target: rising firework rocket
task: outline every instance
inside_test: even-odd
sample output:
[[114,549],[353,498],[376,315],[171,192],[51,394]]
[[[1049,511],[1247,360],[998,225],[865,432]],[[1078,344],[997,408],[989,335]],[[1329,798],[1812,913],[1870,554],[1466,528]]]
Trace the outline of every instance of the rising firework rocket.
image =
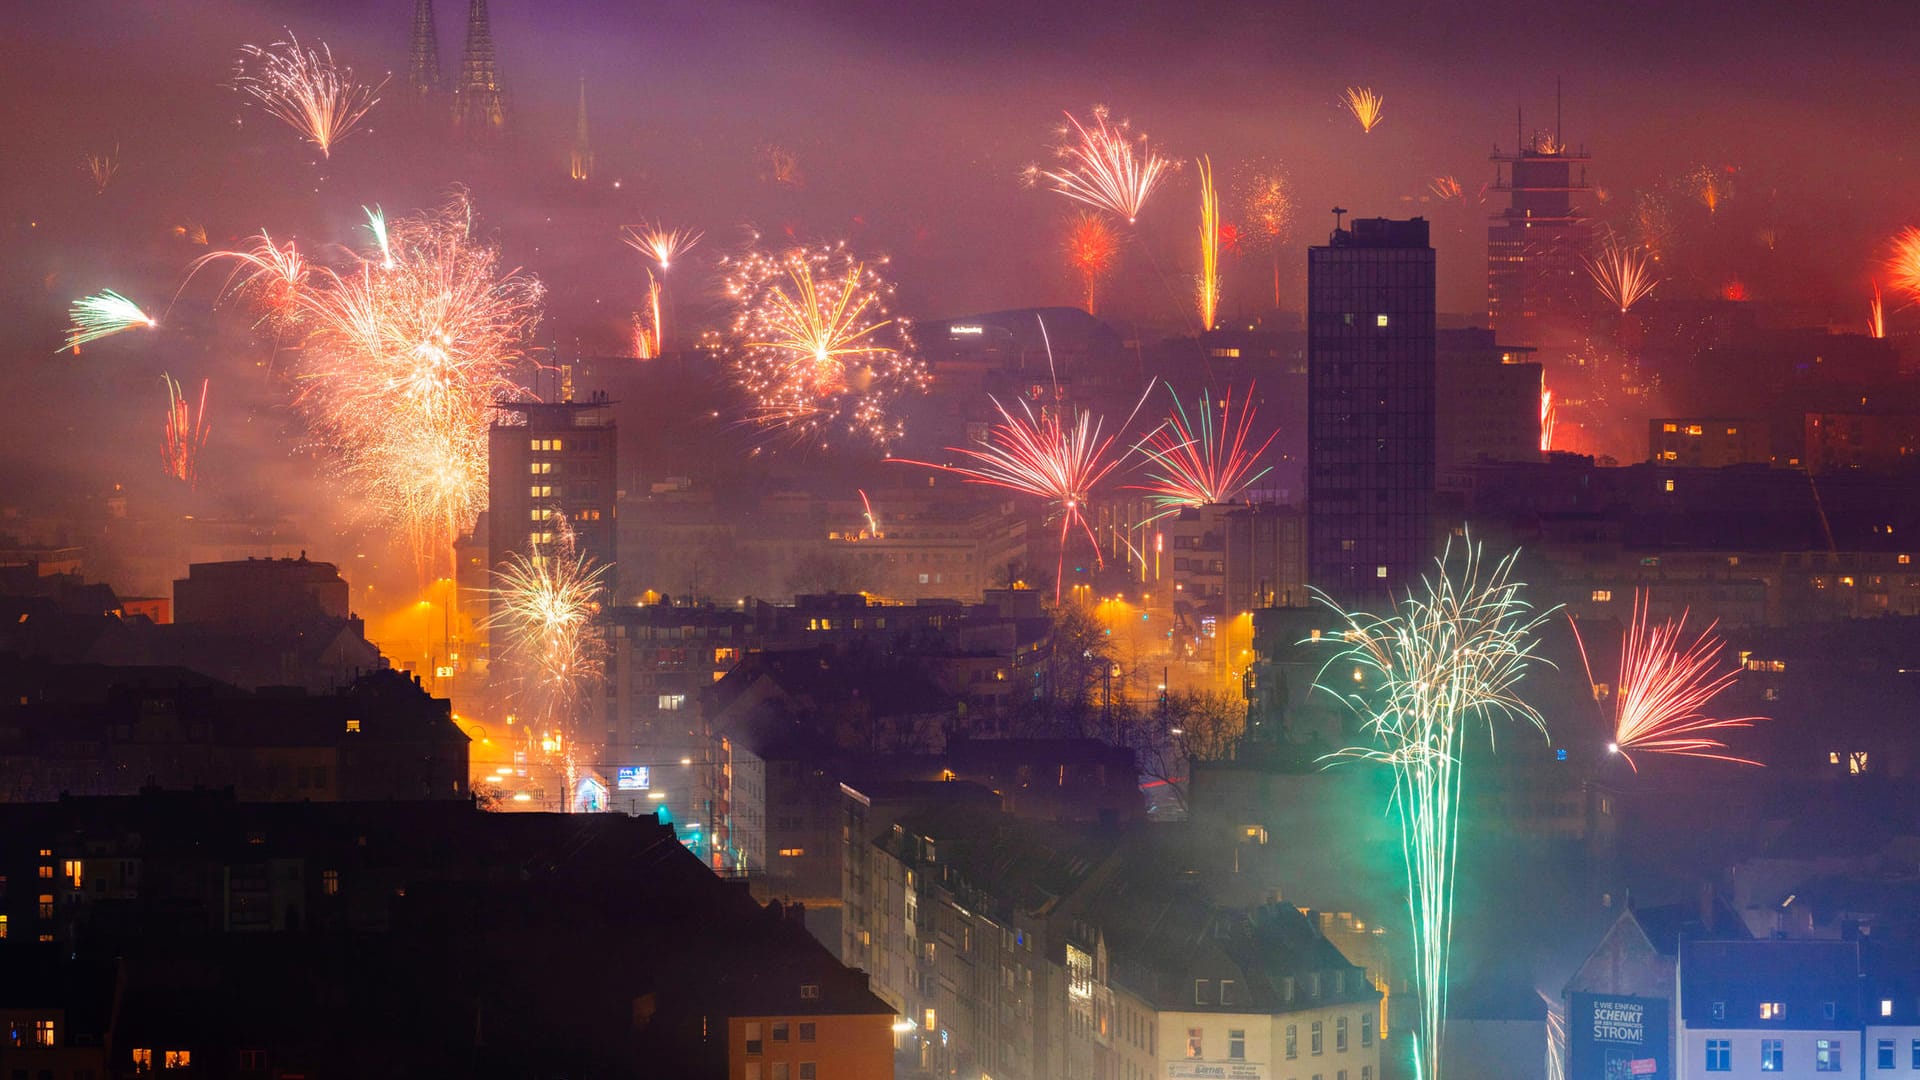
[[1204,157],[1197,161],[1201,187],[1200,242],[1200,272],[1197,287],[1198,308],[1202,332],[1209,332],[1214,329],[1220,294],[1219,262],[1221,233],[1219,199],[1213,183],[1210,160]]
[[210,381],[204,379],[197,409],[182,395],[180,384],[164,373],[163,379],[168,395],[168,405],[163,438],[163,464],[168,475],[197,487],[199,453],[205,446],[209,433],[206,421],[206,400]]

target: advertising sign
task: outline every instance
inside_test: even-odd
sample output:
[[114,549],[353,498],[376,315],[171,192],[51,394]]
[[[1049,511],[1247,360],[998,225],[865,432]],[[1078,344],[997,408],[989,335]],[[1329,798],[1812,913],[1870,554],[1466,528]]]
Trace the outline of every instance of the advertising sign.
[[1239,1061],[1215,1062],[1196,1060],[1179,1060],[1168,1063],[1168,1080],[1266,1080],[1266,1070],[1262,1064]]
[[1665,999],[1583,993],[1573,995],[1568,1020],[1571,1067],[1568,1080],[1671,1080],[1672,1072],[1669,1060],[1669,1004]]
[[650,786],[650,768],[646,766],[636,766],[634,767],[618,767],[616,775],[617,790],[624,791],[648,790]]

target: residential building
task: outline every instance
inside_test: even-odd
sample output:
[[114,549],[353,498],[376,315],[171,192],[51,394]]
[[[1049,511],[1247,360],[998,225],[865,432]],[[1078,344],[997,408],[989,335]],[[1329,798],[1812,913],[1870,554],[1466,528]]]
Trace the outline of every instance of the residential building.
[[1489,329],[1438,330],[1437,336],[1435,456],[1442,488],[1454,485],[1459,467],[1478,461],[1539,461],[1550,447],[1545,382],[1541,365],[1531,360],[1532,348],[1499,344]]
[[1355,605],[1403,593],[1427,572],[1434,549],[1436,323],[1435,306],[1435,257],[1424,218],[1408,220],[1356,219],[1350,229],[1336,227],[1327,245],[1309,248],[1307,581],[1342,604]]
[[1593,240],[1591,219],[1575,199],[1590,190],[1584,175],[1591,156],[1567,147],[1556,132],[1517,132],[1514,152],[1495,150],[1490,159],[1497,165],[1492,190],[1508,194],[1510,204],[1492,216],[1487,233],[1488,314],[1491,328],[1499,340],[1525,346],[1549,346],[1564,329],[1558,325],[1572,321],[1590,310],[1592,290],[1582,262],[1590,253]]
[[620,596],[616,577],[615,512],[617,497],[618,427],[612,422],[611,403],[600,395],[589,401],[503,403],[489,433],[488,490],[488,563],[496,567],[513,556],[552,557],[570,542],[574,551],[606,569],[602,577],[603,594],[609,598]]
[[[1708,1080],[1721,1073],[1731,1079],[1780,1077],[1816,1080],[1829,1075],[1862,1075],[1863,1030],[1868,1019],[1863,1010],[1860,947],[1856,942],[1766,941],[1683,941],[1680,946],[1676,1009],[1676,1080]],[[1623,1013],[1615,1021],[1626,1027],[1633,1022]],[[1578,1032],[1581,1017],[1573,1016],[1569,1027]]]
[[1658,417],[1648,420],[1649,436],[1648,460],[1656,464],[1693,468],[1712,468],[1748,464],[1768,465],[1774,462],[1771,430],[1764,420],[1755,418],[1699,417]]

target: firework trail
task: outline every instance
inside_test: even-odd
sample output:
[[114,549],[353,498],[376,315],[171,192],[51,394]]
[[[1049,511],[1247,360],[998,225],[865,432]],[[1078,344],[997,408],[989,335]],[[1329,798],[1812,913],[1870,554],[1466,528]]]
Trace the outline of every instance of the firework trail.
[[1546,1013],[1547,1073],[1546,1080],[1568,1080],[1567,1072],[1569,1045],[1566,1010],[1560,1000],[1536,988],[1536,992],[1543,1001]]
[[[1633,752],[1657,753],[1704,758],[1757,766],[1761,763],[1727,754],[1727,745],[1709,733],[1749,727],[1765,717],[1711,718],[1704,711],[1712,699],[1735,683],[1740,666],[1715,673],[1724,644],[1712,632],[1717,623],[1711,623],[1688,644],[1685,640],[1686,611],[1677,619],[1652,626],[1645,594],[1636,590],[1633,616],[1625,632],[1616,686],[1614,721],[1609,753],[1617,753],[1637,772]],[[1588,658],[1576,624],[1575,633],[1585,663]]]
[[96,188],[96,194],[103,194],[120,168],[118,146],[110,154],[88,155],[83,159],[83,163]]
[[101,294],[79,298],[71,305],[69,313],[70,325],[63,347],[58,352],[70,349],[77,355],[81,345],[139,327],[157,328],[158,323],[130,300],[111,290],[103,290]]
[[186,482],[192,487],[197,487],[197,470],[199,454],[205,445],[209,434],[205,413],[209,380],[204,380],[197,408],[184,397],[179,383],[164,373],[162,377],[168,393],[168,407],[164,425],[163,462],[167,475]]
[[1871,338],[1884,339],[1886,335],[1883,301],[1878,284],[1873,282],[1869,310],[1868,333]]
[[381,269],[392,270],[394,265],[384,212],[380,206],[369,208],[363,205],[362,209],[367,218],[367,223],[364,227],[371,233],[375,240],[381,255]]
[[1101,436],[1101,421],[1085,411],[1076,411],[1072,424],[1063,423],[1057,410],[1044,409],[1037,415],[1024,400],[1018,416],[992,400],[1003,421],[993,425],[983,446],[947,448],[974,461],[974,465],[951,465],[893,459],[958,475],[968,482],[997,487],[1041,498],[1049,508],[1049,522],[1059,521],[1060,560],[1056,578],[1056,602],[1061,596],[1066,545],[1076,527],[1094,548],[1098,564],[1104,566],[1097,541],[1084,515],[1092,489],[1123,463],[1127,454],[1112,455],[1115,436]]
[[204,246],[208,245],[208,238],[204,224],[190,223],[174,226],[174,234],[195,245]]
[[1290,184],[1284,171],[1276,165],[1258,165],[1237,184],[1237,198],[1243,218],[1247,221],[1251,247],[1271,251],[1273,258],[1274,307],[1278,308],[1280,301],[1280,266],[1281,246],[1293,220],[1294,206]]
[[1173,164],[1152,151],[1145,135],[1131,136],[1126,121],[1111,125],[1107,109],[1097,105],[1092,114],[1093,126],[1089,129],[1070,113],[1066,114],[1072,137],[1058,150],[1063,163],[1058,171],[1043,170],[1036,166],[1029,169],[1027,179],[1035,183],[1044,178],[1062,195],[1125,219],[1131,226],[1148,198]]
[[528,274],[501,268],[498,252],[471,235],[471,209],[463,192],[437,211],[388,222],[389,252],[362,256],[342,273],[325,267],[296,293],[301,313],[313,322],[303,353],[300,402],[371,510],[401,524],[423,573],[434,559],[449,555],[454,538],[470,528],[487,499],[487,435],[495,403],[521,396],[512,376],[523,343],[538,321],[544,288]]
[[1348,87],[1345,92],[1345,102],[1348,109],[1360,124],[1364,133],[1370,133],[1381,120],[1383,99],[1369,88],[1359,87]]
[[1068,232],[1063,247],[1068,263],[1081,276],[1085,305],[1089,314],[1096,314],[1096,296],[1098,284],[1110,273],[1118,257],[1120,238],[1104,216],[1088,211],[1080,211],[1068,222]]
[[883,538],[884,534],[866,492],[862,489],[857,489],[862,501],[865,519],[868,527],[869,535],[875,538]]
[[1652,262],[1662,261],[1674,232],[1673,213],[1670,203],[1658,193],[1647,192],[1639,195],[1635,204],[1633,219],[1633,234],[1638,246],[1646,251]]
[[649,307],[645,312],[636,312],[632,315],[634,351],[637,359],[645,360],[654,359],[661,355],[661,328],[662,324],[661,305],[661,285],[648,270],[649,283],[648,290]]
[[[1393,806],[1401,827],[1415,964],[1415,988],[1421,1015],[1413,1049],[1415,1076],[1439,1080],[1447,996],[1464,751],[1470,732],[1484,725],[1491,740],[1497,721],[1530,725],[1545,734],[1544,718],[1517,694],[1517,685],[1535,657],[1536,631],[1551,613],[1537,613],[1520,596],[1525,584],[1513,579],[1513,553],[1483,572],[1480,547],[1469,540],[1459,572],[1449,571],[1445,554],[1422,594],[1409,593],[1390,615],[1346,611],[1325,596],[1319,597],[1345,625],[1343,633],[1327,637],[1344,645],[1323,669],[1315,685],[1341,698],[1362,720],[1372,744],[1342,750],[1329,757],[1388,765],[1394,776]],[[1356,689],[1337,689],[1347,681],[1328,678],[1332,670],[1361,672]]]
[[1253,467],[1278,435],[1277,429],[1254,447],[1256,408],[1244,402],[1238,414],[1232,408],[1230,393],[1218,405],[1219,418],[1216,426],[1214,404],[1206,393],[1201,394],[1198,425],[1192,422],[1177,394],[1169,388],[1175,409],[1158,428],[1134,448],[1151,463],[1147,468],[1149,485],[1128,485],[1130,489],[1147,491],[1157,510],[1147,519],[1149,523],[1187,508],[1232,502],[1272,469]]
[[1200,272],[1197,284],[1197,300],[1202,332],[1214,330],[1220,296],[1219,257],[1220,253],[1220,222],[1219,197],[1214,185],[1210,159],[1203,157],[1197,161],[1201,190],[1200,241]]
[[1707,209],[1710,216],[1715,215],[1728,194],[1725,179],[1720,171],[1705,165],[1694,167],[1683,179],[1683,185],[1692,198]]
[[354,81],[351,69],[336,66],[325,43],[316,50],[304,50],[291,32],[286,40],[264,47],[245,45],[236,70],[235,86],[320,149],[324,157],[329,157],[332,144],[345,137],[375,104],[386,79],[371,87]]
[[1551,389],[1543,387],[1540,393],[1540,450],[1544,453],[1552,452],[1554,431],[1557,421],[1557,413]]
[[752,420],[768,427],[786,430],[798,440],[821,439],[833,430],[882,446],[901,434],[901,422],[888,412],[893,400],[905,392],[923,393],[929,382],[925,367],[913,354],[913,345],[906,322],[890,317],[885,305],[893,290],[878,274],[838,245],[814,248],[794,248],[778,253],[755,251],[729,261],[726,291],[739,308],[732,326],[731,370],[737,383],[752,401]]
[[1609,238],[1604,242],[1602,251],[1597,257],[1582,256],[1586,267],[1602,296],[1624,314],[1654,290],[1660,280],[1652,274],[1649,257],[1639,249],[1624,246]]
[[575,537],[563,516],[556,517],[561,525],[553,539],[532,545],[529,554],[514,553],[493,571],[494,587],[488,591],[493,606],[486,625],[501,634],[501,659],[515,677],[517,705],[534,723],[560,729],[564,741],[571,744],[590,691],[604,675],[605,643],[593,624],[601,606],[606,568],[576,549]]
[[1429,183],[1428,188],[1434,198],[1442,202],[1451,201],[1464,201],[1464,195],[1463,189],[1457,178],[1451,175],[1434,177]]
[[1890,241],[1892,253],[1885,264],[1892,286],[1908,295],[1910,303],[1920,301],[1920,229],[1908,225]]
[[268,317],[287,325],[298,321],[301,291],[307,287],[312,267],[292,240],[277,246],[263,229],[246,249],[212,251],[190,264],[188,278],[216,262],[233,262],[234,268],[223,288],[231,288],[260,307]]

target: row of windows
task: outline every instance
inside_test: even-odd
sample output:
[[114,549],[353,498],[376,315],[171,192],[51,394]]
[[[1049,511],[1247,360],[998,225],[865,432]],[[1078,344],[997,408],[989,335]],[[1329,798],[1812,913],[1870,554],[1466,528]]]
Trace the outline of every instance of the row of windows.
[[[789,1043],[797,1027],[798,1042],[811,1043],[816,1041],[816,1024],[812,1022],[801,1022],[791,1025],[786,1021],[774,1021],[769,1024],[771,1041],[775,1043]],[[747,1055],[763,1054],[762,1023],[755,1021],[745,1023],[745,1048]]]
[[[1835,1039],[1820,1039],[1815,1041],[1814,1072],[1842,1072],[1842,1043]],[[1732,1039],[1708,1039],[1705,1043],[1705,1070],[1709,1072],[1732,1072]],[[1777,1072],[1785,1070],[1784,1039],[1761,1039],[1759,1065],[1761,1071]],[[1882,1060],[1881,1068],[1893,1068],[1893,1040],[1881,1040]],[[1915,1040],[1913,1049],[1916,1067],[1920,1067],[1920,1040]]]
[[[1299,1055],[1299,1024],[1288,1024],[1284,1032],[1283,1053],[1287,1060],[1297,1059]],[[1359,1041],[1362,1048],[1372,1047],[1374,1041],[1374,1015],[1370,1012],[1362,1012],[1359,1017]],[[1313,1021],[1309,1027],[1309,1056],[1318,1056],[1324,1052],[1324,1021]],[[1348,1048],[1348,1017],[1342,1016],[1335,1019],[1334,1052],[1346,1052]]]

